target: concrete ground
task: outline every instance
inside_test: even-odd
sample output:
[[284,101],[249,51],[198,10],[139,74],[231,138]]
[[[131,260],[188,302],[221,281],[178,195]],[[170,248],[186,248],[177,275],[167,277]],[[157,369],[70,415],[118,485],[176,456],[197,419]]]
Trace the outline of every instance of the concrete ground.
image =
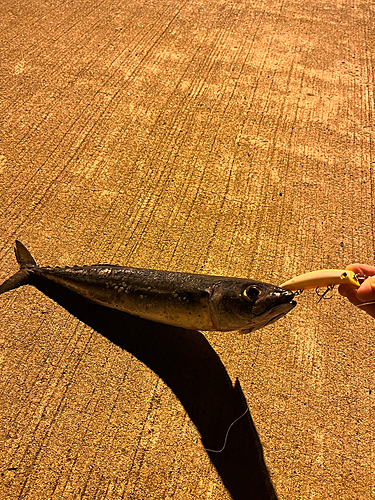
[[[27,246],[40,264],[57,266],[104,263],[253,278],[277,284],[302,272],[329,267],[342,268],[354,261],[374,263],[374,3],[355,0],[168,1],[3,0],[0,11],[0,283],[18,269],[12,249],[17,238]],[[335,293],[331,300],[318,302],[314,292],[305,292],[289,316],[253,334],[193,332],[154,324],[87,303],[60,289],[45,285],[40,290],[27,286],[1,296],[0,457],[0,499],[281,499],[375,499],[374,432],[375,397],[373,332],[374,320]],[[233,425],[223,453],[206,452],[205,448],[221,449],[229,425],[248,408],[249,412]]]

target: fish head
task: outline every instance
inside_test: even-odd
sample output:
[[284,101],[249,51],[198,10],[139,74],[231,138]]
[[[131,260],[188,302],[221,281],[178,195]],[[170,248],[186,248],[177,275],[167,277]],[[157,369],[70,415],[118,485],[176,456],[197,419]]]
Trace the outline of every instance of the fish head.
[[296,303],[293,299],[294,293],[270,284],[256,281],[239,279],[240,280],[225,280],[215,283],[212,288],[210,301],[211,317],[214,325],[220,331],[240,330],[241,333],[247,333],[263,327],[274,322],[285,315],[295,307]]

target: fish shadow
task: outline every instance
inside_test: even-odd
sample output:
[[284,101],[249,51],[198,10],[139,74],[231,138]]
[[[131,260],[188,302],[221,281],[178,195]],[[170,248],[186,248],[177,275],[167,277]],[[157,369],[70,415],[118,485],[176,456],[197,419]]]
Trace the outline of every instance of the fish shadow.
[[[115,344],[129,352],[155,372],[171,388],[182,404],[201,435],[203,445],[206,449],[220,450],[228,436],[224,449],[218,453],[207,451],[225,486],[234,500],[250,499],[269,500],[277,499],[264,459],[262,447],[249,410],[244,414],[248,407],[238,379],[234,386],[221,360],[204,336],[199,332],[160,324],[138,318],[120,311],[91,303],[81,296],[53,282],[34,276],[32,284],[42,292],[67,310],[81,321],[88,325]],[[231,428],[227,435],[228,427],[241,415],[243,415]]]

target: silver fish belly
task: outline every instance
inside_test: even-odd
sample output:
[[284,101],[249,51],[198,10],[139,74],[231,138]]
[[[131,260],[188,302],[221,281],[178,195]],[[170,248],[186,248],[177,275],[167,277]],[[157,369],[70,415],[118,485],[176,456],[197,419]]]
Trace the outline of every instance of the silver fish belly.
[[20,270],[0,286],[0,294],[26,284],[33,284],[33,275],[59,284],[95,303],[123,311],[148,320],[194,330],[215,330],[226,331],[239,330],[246,333],[269,324],[283,316],[295,306],[293,293],[266,283],[246,279],[204,275],[106,265],[98,265],[78,267],[55,268],[38,266],[28,250],[20,242],[16,242],[15,251]]

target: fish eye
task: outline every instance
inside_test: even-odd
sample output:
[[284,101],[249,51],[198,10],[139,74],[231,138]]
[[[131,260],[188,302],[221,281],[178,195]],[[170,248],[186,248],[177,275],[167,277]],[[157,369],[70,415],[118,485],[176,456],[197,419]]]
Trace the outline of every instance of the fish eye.
[[261,294],[261,290],[257,287],[253,285],[249,286],[243,291],[243,297],[248,300],[251,301],[253,300]]

